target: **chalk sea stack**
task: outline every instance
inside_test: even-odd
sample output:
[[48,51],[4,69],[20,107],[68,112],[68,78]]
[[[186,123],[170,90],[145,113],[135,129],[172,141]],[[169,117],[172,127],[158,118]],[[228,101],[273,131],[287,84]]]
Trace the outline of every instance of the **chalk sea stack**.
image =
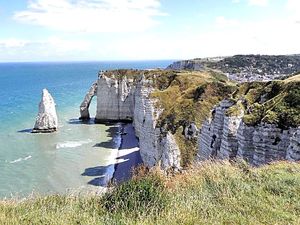
[[43,89],[42,98],[40,103],[39,104],[39,110],[34,127],[32,131],[32,133],[49,133],[54,132],[57,130],[58,124],[58,120],[55,105],[54,99],[48,91],[47,89]]

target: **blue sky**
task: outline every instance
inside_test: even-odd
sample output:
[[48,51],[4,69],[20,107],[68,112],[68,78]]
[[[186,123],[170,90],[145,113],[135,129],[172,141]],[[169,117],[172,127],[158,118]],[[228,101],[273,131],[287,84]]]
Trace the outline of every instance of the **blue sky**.
[[156,59],[185,59],[199,57],[222,56],[238,54],[291,54],[300,53],[300,0],[185,0],[45,0],[22,0],[14,1],[0,0],[0,61],[57,61],[80,60],[133,60]]

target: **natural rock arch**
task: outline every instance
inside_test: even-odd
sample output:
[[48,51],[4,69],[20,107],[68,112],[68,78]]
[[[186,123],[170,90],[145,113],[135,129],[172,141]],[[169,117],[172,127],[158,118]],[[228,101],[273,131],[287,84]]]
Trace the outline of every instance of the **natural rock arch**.
[[97,87],[98,89],[97,80],[95,83],[94,82],[85,96],[84,100],[83,101],[80,106],[80,115],[81,115],[79,119],[82,120],[89,120],[90,118],[89,107],[91,102],[93,98],[93,97],[97,95]]

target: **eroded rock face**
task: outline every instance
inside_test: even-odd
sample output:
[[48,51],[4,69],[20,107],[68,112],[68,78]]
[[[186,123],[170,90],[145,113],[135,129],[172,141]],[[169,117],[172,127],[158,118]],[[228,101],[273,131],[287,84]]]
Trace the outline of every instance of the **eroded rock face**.
[[286,160],[287,150],[290,144],[290,139],[295,131],[292,127],[288,130],[283,130],[279,128],[274,125],[268,124],[259,124],[255,129],[253,135],[253,145],[254,149],[253,154],[253,164],[257,166],[277,160]]
[[32,132],[35,133],[47,133],[56,131],[58,127],[58,120],[56,112],[55,103],[53,98],[50,94],[47,89],[43,89],[41,102],[39,104],[39,110],[34,127]]
[[223,159],[232,159],[236,157],[242,158],[251,164],[257,166],[272,162],[272,161],[285,160],[295,161],[300,160],[300,129],[291,128],[287,130],[284,130],[274,125],[262,123],[256,126],[248,126],[242,122],[242,114],[238,116],[226,116],[226,110],[230,107],[230,103],[226,101],[223,101],[214,109],[212,118],[204,122],[198,140],[198,148],[199,146],[198,156],[200,160],[204,160],[212,158]]
[[83,101],[80,106],[80,120],[88,120],[90,119],[89,108],[91,102],[93,97],[97,94],[97,88],[98,86],[96,81],[95,83],[93,83],[91,87],[87,93]]
[[99,78],[97,82],[97,111],[95,121],[97,122],[101,122],[109,120],[116,121],[124,120],[127,121],[132,121],[133,119],[134,104],[133,104],[135,88],[134,81],[126,78],[126,76],[122,79],[111,77],[107,77],[102,74]]
[[139,139],[139,143],[141,156],[145,165],[150,166],[161,165],[162,169],[167,169],[171,168],[178,169],[180,168],[180,151],[172,134],[163,132],[161,130],[157,125],[157,121],[163,110],[157,106],[157,99],[152,98],[151,94],[154,90],[151,81],[145,79],[142,74],[135,79],[128,79],[125,75],[121,78],[112,76],[106,77],[105,73],[100,75],[97,84],[97,112],[95,120],[96,122],[117,121],[133,121],[136,135]]
[[[224,100],[217,106],[213,109],[212,114],[212,118],[207,119],[203,124],[201,130],[200,134],[198,138],[198,145],[199,147],[198,156],[200,160],[205,160],[219,156],[220,156],[220,150],[223,137],[223,134],[225,115],[226,110],[234,104],[230,101]],[[230,154],[226,154],[223,146],[223,153],[221,153],[225,156]]]

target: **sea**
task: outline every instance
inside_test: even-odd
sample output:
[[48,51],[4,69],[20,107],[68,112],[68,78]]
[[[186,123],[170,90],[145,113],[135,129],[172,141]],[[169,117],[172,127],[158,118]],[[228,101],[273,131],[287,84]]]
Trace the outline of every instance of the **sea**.
[[[165,68],[173,61],[167,60],[155,61],[72,62],[0,63],[0,199],[24,197],[32,195],[45,195],[59,193],[64,193],[81,190],[100,189],[104,185],[93,181],[101,178],[110,179],[114,171],[114,158],[120,144],[120,136],[118,130],[118,124],[106,125],[96,124],[92,121],[88,123],[82,123],[78,120],[79,116],[79,107],[85,95],[92,84],[97,78],[98,70],[104,70],[125,68],[140,69]],[[29,133],[34,125],[43,88],[47,88],[55,100],[59,123],[59,128],[57,132],[49,134],[35,134]],[[96,98],[91,102],[90,111],[93,118],[96,112]],[[101,168],[101,173],[86,173],[93,170],[93,168]]]

